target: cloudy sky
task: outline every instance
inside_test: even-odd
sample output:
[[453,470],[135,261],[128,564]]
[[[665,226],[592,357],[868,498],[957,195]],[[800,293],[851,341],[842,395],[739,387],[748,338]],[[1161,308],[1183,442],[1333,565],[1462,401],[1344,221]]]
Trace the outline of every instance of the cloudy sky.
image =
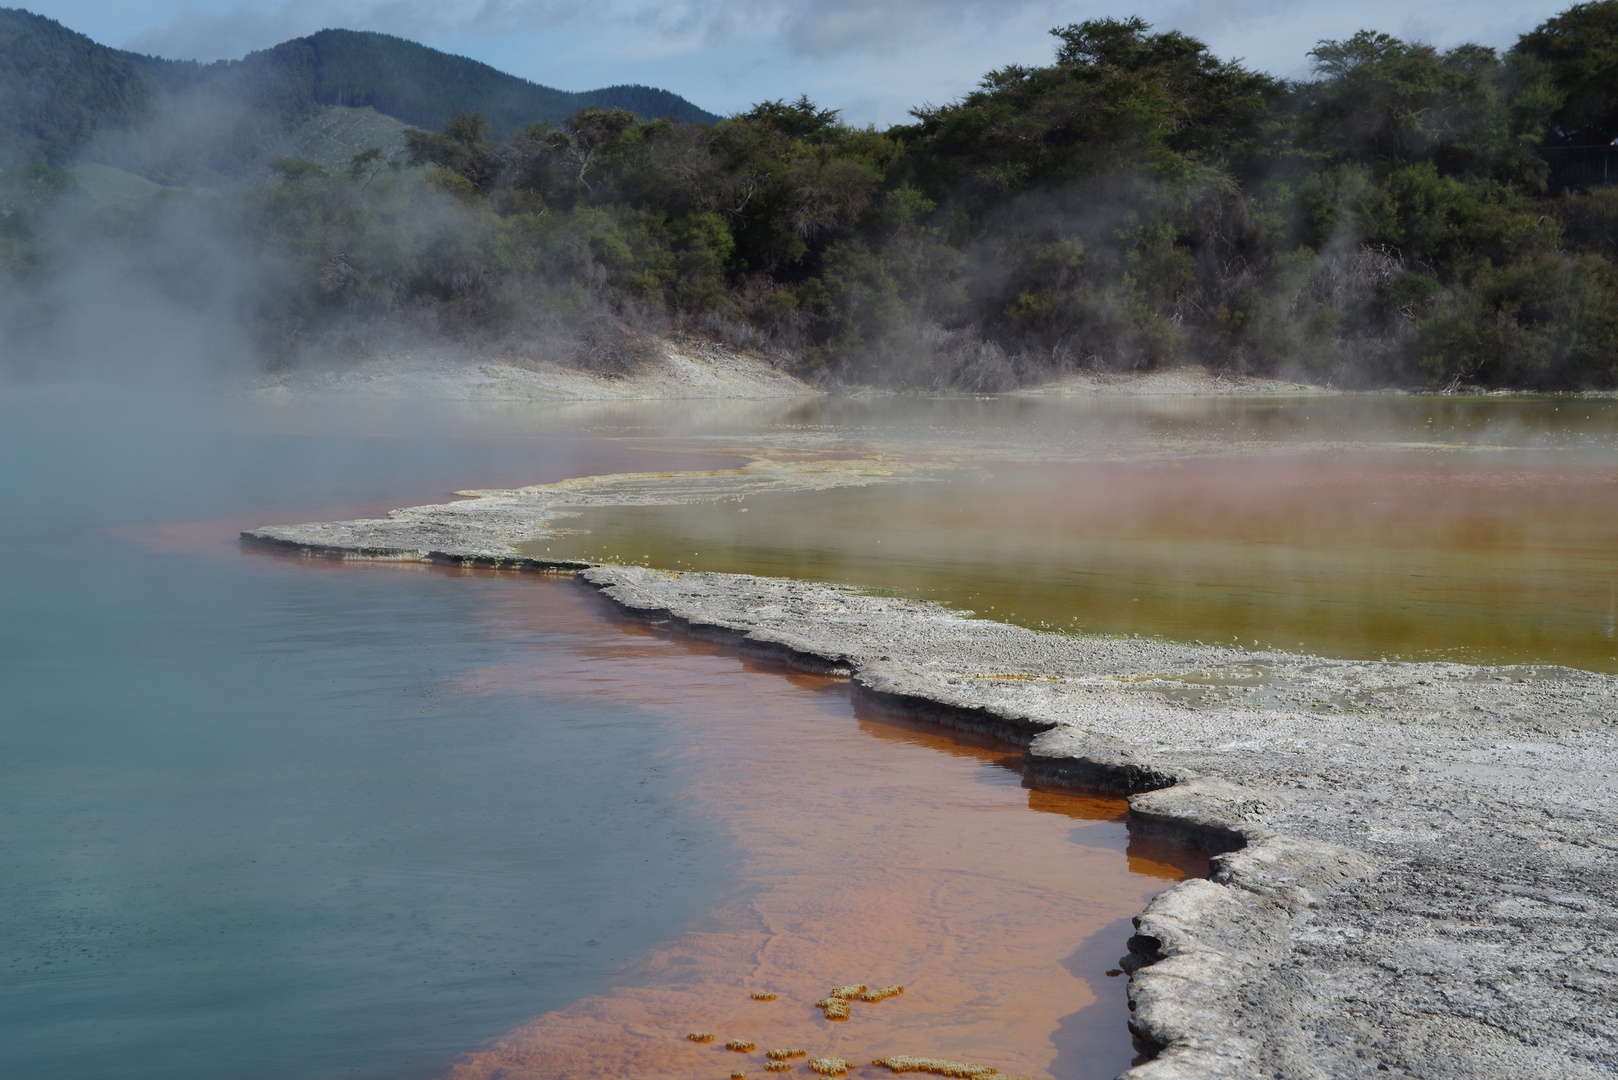
[[619,83],[642,83],[670,89],[717,113],[733,113],[757,101],[806,94],[856,123],[901,122],[913,104],[946,102],[969,90],[984,71],[1013,62],[1040,63],[1051,58],[1050,27],[1090,18],[1138,14],[1160,29],[1175,28],[1200,37],[1218,53],[1286,77],[1306,74],[1312,44],[1370,28],[1447,47],[1467,40],[1500,47],[1569,4],[1524,0],[1430,0],[1426,3],[1324,0],[787,0],[271,0],[11,0],[106,44],[169,57],[208,60],[233,57],[327,27],[383,31],[476,59],[537,82],[572,91]]

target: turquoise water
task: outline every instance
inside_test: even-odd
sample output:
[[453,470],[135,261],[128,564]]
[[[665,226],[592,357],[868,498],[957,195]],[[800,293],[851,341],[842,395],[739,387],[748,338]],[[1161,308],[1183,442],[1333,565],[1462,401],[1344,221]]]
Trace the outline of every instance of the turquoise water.
[[420,1077],[514,1022],[602,988],[614,966],[707,907],[725,872],[728,840],[682,802],[682,765],[663,756],[674,737],[658,708],[598,703],[563,689],[466,690],[466,675],[551,641],[479,618],[490,592],[533,584],[519,577],[460,578],[377,566],[350,573],[240,555],[221,526],[218,549],[163,551],[116,530],[135,523],[359,503],[425,494],[479,477],[587,472],[633,464],[636,454],[616,448],[414,434],[387,438],[273,433],[124,401],[33,396],[0,404],[0,540],[8,566],[0,587],[0,1075],[31,1078]]

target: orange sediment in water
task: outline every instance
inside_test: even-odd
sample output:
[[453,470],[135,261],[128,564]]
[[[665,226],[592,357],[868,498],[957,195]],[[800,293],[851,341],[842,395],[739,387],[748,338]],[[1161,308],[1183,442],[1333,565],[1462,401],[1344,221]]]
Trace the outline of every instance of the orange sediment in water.
[[[736,845],[723,902],[679,934],[634,959],[612,977],[612,989],[535,1018],[452,1064],[449,1080],[617,1080],[622,1077],[678,1080],[724,1075],[738,1062],[722,1045],[694,1043],[687,1034],[715,1033],[717,1042],[798,1048],[817,1061],[863,1062],[923,1047],[941,1059],[996,1062],[1004,1072],[1044,1079],[1073,1073],[1063,1062],[1096,1059],[1116,1074],[1132,1059],[1120,980],[1106,979],[1130,932],[1127,920],[1171,882],[1205,870],[1205,861],[1167,849],[1129,846],[1122,801],[1024,787],[1017,748],[865,713],[853,707],[845,682],[760,667],[714,647],[663,636],[639,624],[601,625],[601,602],[574,584],[536,579],[497,593],[487,616],[530,630],[570,629],[569,644],[478,672],[462,685],[469,692],[519,691],[530,682],[657,708],[689,731],[687,800],[730,831]],[[811,1007],[831,985],[852,1017],[832,1025]],[[858,1000],[879,985],[886,996],[903,982],[904,994],[877,1006]],[[765,1010],[749,995],[767,985],[781,1002]],[[1099,1022],[1077,1021],[1100,997]],[[756,1070],[788,1058],[756,1054]]]

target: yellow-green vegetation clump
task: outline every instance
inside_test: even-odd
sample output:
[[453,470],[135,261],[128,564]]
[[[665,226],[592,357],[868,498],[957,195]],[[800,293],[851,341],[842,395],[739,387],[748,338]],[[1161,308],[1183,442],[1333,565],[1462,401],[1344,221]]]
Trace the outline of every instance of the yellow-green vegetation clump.
[[739,1039],[733,1039],[728,1041],[724,1044],[726,1049],[742,1053],[752,1052],[756,1045],[751,1041]]
[[969,1080],[992,1077],[996,1080],[1025,1080],[1022,1078],[1002,1075],[995,1067],[910,1055],[895,1055],[873,1061],[873,1065],[884,1067],[895,1073],[922,1072],[940,1076]]
[[765,1066],[765,1071],[770,1072],[787,1072],[792,1070],[792,1066],[789,1062],[783,1061],[768,1061]]
[[817,1074],[834,1076],[846,1074],[851,1066],[851,1063],[843,1059],[834,1057],[810,1059],[807,1063],[807,1067]]
[[774,992],[762,990],[754,990],[749,996],[754,1000],[764,1002],[773,1001],[777,999],[778,995]]
[[766,1058],[772,1061],[785,1061],[797,1057],[806,1057],[808,1052],[801,1049],[773,1049],[766,1052]]
[[694,1031],[687,1034],[686,1038],[695,1043],[709,1043],[713,1041],[715,1037],[713,1033],[707,1032]]
[[877,1002],[904,992],[904,986],[900,985],[889,986],[878,990],[872,990],[865,984],[851,984],[833,989],[827,997],[819,1000],[814,1004],[821,1009],[828,1020],[846,1021],[851,1015],[851,1002],[857,1000],[867,1002]]
[[819,1000],[815,1003],[816,1007],[821,1009],[826,1019],[838,1021],[847,1020],[851,1014],[848,999],[833,995]]

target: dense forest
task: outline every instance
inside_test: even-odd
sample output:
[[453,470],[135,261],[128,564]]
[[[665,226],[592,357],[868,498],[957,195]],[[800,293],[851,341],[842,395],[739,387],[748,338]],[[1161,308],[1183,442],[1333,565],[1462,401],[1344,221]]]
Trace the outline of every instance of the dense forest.
[[[71,214],[73,179],[43,162],[5,172],[0,256],[14,288],[51,277],[70,246],[172,235],[175,215],[204,216],[257,269],[233,302],[272,365],[430,341],[603,368],[632,366],[659,332],[676,329],[749,347],[825,384],[1000,390],[1078,368],[1134,370],[1191,362],[1350,386],[1608,388],[1618,384],[1618,185],[1618,148],[1618,0],[1572,6],[1501,52],[1474,44],[1444,50],[1370,31],[1314,48],[1314,78],[1286,82],[1212,55],[1200,41],[1132,19],[1099,19],[1056,29],[1052,63],[990,71],[969,94],[885,131],[851,126],[807,99],[771,101],[714,124],[590,104],[560,121],[536,114],[520,125],[503,98],[410,132],[403,156],[365,150],[336,172],[288,158],[267,187],[155,198],[131,211]],[[176,280],[193,280],[208,256],[146,243]]]

